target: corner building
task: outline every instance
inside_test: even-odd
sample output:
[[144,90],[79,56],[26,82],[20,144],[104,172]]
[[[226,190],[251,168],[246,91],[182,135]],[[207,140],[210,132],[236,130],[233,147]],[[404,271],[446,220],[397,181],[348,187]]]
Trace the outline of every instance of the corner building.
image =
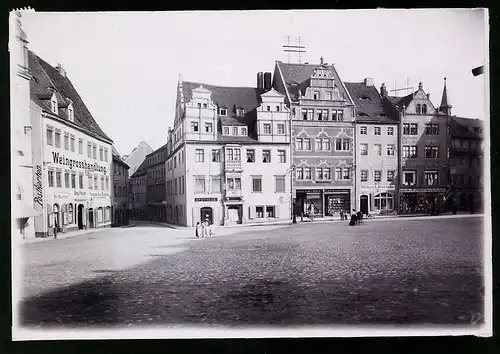
[[364,214],[391,214],[397,211],[397,186],[399,146],[399,121],[386,112],[382,98],[378,91],[373,84],[373,79],[367,78],[362,82],[345,84],[356,106],[356,210],[360,210]]
[[53,236],[56,226],[58,232],[111,226],[111,203],[110,182],[112,140],[101,130],[61,66],[54,68],[35,54],[29,51],[29,67],[33,78],[30,83],[33,162],[33,176],[35,187],[33,200],[35,209],[43,214],[35,218],[35,231],[37,237]]
[[328,65],[321,60],[321,64],[286,64],[279,61],[275,64],[273,87],[285,96],[285,102],[291,112],[292,132],[293,166],[295,173],[293,194],[296,198],[296,213],[300,215],[305,214],[314,214],[320,216],[335,216],[342,210],[347,212],[355,208],[354,180],[354,155],[355,147],[354,143],[355,133],[354,126],[355,108],[351,97],[333,65]]
[[224,225],[274,221],[291,218],[291,164],[289,112],[284,103],[285,96],[271,88],[270,72],[265,87],[262,79],[257,87],[223,87],[179,80],[174,128],[170,130],[167,145],[172,147],[167,162],[167,204],[171,212],[167,212],[168,221],[180,225],[195,226],[197,222],[208,219],[217,225]]

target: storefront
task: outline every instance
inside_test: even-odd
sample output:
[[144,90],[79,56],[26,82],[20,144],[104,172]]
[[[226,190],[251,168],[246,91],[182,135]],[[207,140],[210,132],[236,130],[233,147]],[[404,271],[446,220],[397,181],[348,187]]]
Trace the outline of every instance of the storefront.
[[351,207],[351,196],[350,198],[351,190],[349,189],[311,189],[305,190],[298,189],[296,192],[296,202],[299,215],[310,215],[310,214],[322,216],[334,216],[339,214],[341,210],[348,212]]
[[446,188],[404,188],[400,190],[400,201],[399,212],[402,214],[428,214],[432,208],[440,212],[446,191]]
[[358,197],[359,205],[358,210],[359,210],[366,215],[370,213],[379,213],[383,214],[392,213],[396,208],[396,200],[395,185],[361,185],[359,189],[359,199]]
[[[229,218],[227,211],[224,217],[223,212],[224,207],[221,203],[220,198],[216,197],[195,197],[192,204],[191,226],[196,226],[197,223],[207,220],[215,225],[225,225],[225,224]],[[233,203],[230,205],[238,205]],[[242,202],[238,203],[242,205]]]

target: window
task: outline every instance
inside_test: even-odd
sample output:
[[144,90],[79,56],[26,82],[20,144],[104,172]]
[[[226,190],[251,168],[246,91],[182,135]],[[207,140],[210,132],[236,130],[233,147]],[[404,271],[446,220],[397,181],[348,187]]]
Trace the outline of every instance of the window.
[[338,112],[337,110],[337,120],[339,121],[343,121],[343,111],[339,110]]
[[275,216],[275,210],[274,206],[266,206],[266,217],[269,218],[274,218]]
[[271,124],[267,123],[264,123],[263,126],[264,130],[264,134],[271,134]]
[[381,127],[374,127],[374,135],[381,135]]
[[303,150],[304,146],[303,145],[303,139],[301,138],[295,138],[296,151],[297,150]]
[[416,158],[418,157],[417,152],[417,146],[413,145],[411,146],[410,147],[410,158]]
[[425,171],[424,173],[424,177],[426,186],[434,186],[438,185],[438,172],[436,171]]
[[244,114],[244,109],[240,108],[238,108],[236,114],[237,112],[237,116],[243,116]]
[[105,179],[106,190],[110,191],[109,190],[109,178],[107,175]]
[[281,134],[279,135],[285,134],[285,125],[280,123],[278,124],[277,125],[277,134]]
[[364,155],[364,156],[368,155],[368,145],[367,143],[364,143],[360,144],[360,155]]
[[319,100],[320,98],[320,92],[318,91],[314,91],[313,95],[313,99],[315,100]]
[[313,109],[308,109],[307,112],[307,120],[313,120],[313,113],[314,113]]
[[307,109],[302,109],[302,112],[303,120],[308,120]]
[[368,170],[360,170],[360,178],[361,182],[367,182],[368,178]]
[[61,177],[62,173],[61,171],[56,171],[56,187],[61,187],[62,185]]
[[97,159],[97,145],[95,144],[93,144],[92,149],[93,159]]
[[394,135],[394,128],[392,127],[388,127],[387,130],[387,135],[391,135],[390,136]]
[[199,177],[195,177],[195,193],[205,193],[206,189],[205,188],[205,177],[203,176],[197,176]]
[[338,167],[336,168],[335,169],[335,179],[338,180],[349,180],[350,178],[350,172],[349,168],[342,168]]
[[225,108],[220,108],[219,113],[221,116],[226,116],[227,114],[227,109]]
[[286,150],[278,150],[278,162],[281,163],[286,163]]
[[75,189],[76,187],[76,172],[72,172],[71,175],[71,188]]
[[380,193],[374,196],[374,206],[376,210],[393,210],[394,208],[394,198],[392,194],[390,193]]
[[47,145],[53,146],[53,129],[48,127],[47,126],[46,135]]
[[204,162],[204,150],[202,149],[196,149],[195,152],[195,161],[198,162]]
[[238,127],[232,127],[232,135],[233,135],[237,136],[238,134]]
[[[221,178],[219,177],[212,177],[211,184],[211,192],[214,193],[220,193],[221,191]],[[182,188],[180,188],[181,190],[182,192]],[[181,185],[182,187],[182,184]]]
[[349,149],[349,139],[345,138],[343,139],[336,139],[336,150],[339,151],[348,151]]
[[70,137],[70,148],[73,153],[75,150],[75,137],[76,136],[72,135]]
[[374,144],[374,151],[375,155],[381,156],[381,144]]
[[330,151],[331,149],[330,139],[328,138],[324,138],[323,141],[323,147],[325,151]]
[[296,180],[303,180],[304,178],[304,174],[303,167],[302,169],[301,167],[296,169]]
[[257,206],[256,209],[256,218],[263,218],[264,216],[264,207],[260,206]]
[[242,136],[246,136],[247,134],[247,129],[246,127],[242,127],[241,130],[241,134]]
[[213,149],[212,152],[212,162],[220,162],[220,149]]
[[421,106],[420,104],[416,104],[416,114],[421,114]]
[[404,171],[403,174],[403,185],[407,186],[411,186],[415,185],[416,181],[416,171]]
[[361,126],[360,129],[360,134],[363,135],[367,135],[367,127],[365,126]]
[[101,176],[101,190],[102,190],[106,189],[104,187],[104,176]]
[[331,178],[330,168],[323,168],[317,167],[316,170],[316,180],[322,181],[323,180],[330,180]]
[[92,177],[92,175],[89,175],[88,178],[88,187],[89,189],[93,189],[92,180],[93,182]]
[[79,188],[81,189],[85,188],[83,186],[83,173],[79,173]]
[[403,146],[402,150],[403,154],[403,158],[409,158],[410,156],[410,152],[409,147],[410,146],[407,145]]
[[410,135],[418,135],[418,124],[416,123],[411,123],[410,126]]
[[263,159],[262,162],[265,163],[270,163],[271,161],[271,151],[269,150],[263,150],[262,155],[263,155]]
[[250,163],[254,163],[255,161],[255,150],[251,149],[247,149],[247,162]]
[[225,135],[229,135],[229,127],[225,126],[224,128],[223,126],[223,134]]
[[326,91],[325,94],[325,100],[331,100],[332,98],[332,92],[330,91]]
[[381,182],[382,176],[382,172],[379,170],[375,170],[374,173],[374,182]]
[[103,161],[104,160],[104,156],[103,155],[104,151],[102,146],[100,146],[99,151],[99,157],[100,161]]
[[52,170],[48,170],[48,183],[49,187],[54,187],[54,171]]
[[[321,121],[323,120],[323,111],[321,109],[317,109],[316,112],[316,120]],[[327,117],[325,117],[325,120],[327,120]]]
[[323,180],[331,180],[331,172],[330,168],[323,168]]
[[276,111],[279,112],[280,110],[280,106],[278,106],[280,105],[276,106]]
[[69,135],[68,133],[64,133],[64,148],[65,150],[69,150]]
[[280,193],[285,192],[285,177],[283,176],[275,176],[275,192]]
[[425,157],[428,158],[438,158],[439,156],[439,150],[438,146],[425,146]]
[[199,130],[199,126],[198,122],[192,121],[191,122],[191,131],[194,132],[198,132]]
[[387,173],[387,182],[394,182],[395,176],[395,171],[393,170],[388,170]]
[[262,178],[260,177],[252,177],[252,191],[255,192],[262,192]]
[[303,138],[304,148],[304,150],[306,150],[310,151],[311,149],[311,147],[310,138]]
[[422,104],[421,109],[421,114],[427,114],[427,106],[426,104]]
[[55,99],[51,99],[51,109],[53,113],[57,114],[58,112],[58,104],[56,100]]
[[320,138],[316,138],[316,150],[319,151],[323,150],[323,140]]
[[311,180],[312,178],[311,169],[310,167],[306,167],[305,169],[304,167],[304,178],[307,180]]
[[176,179],[178,178],[174,179],[174,195],[177,195],[178,189],[178,179]]
[[97,176],[94,176],[94,189],[97,190],[98,190],[98,180]]
[[55,147],[60,148],[61,146],[61,133],[60,131],[56,129],[55,134]]
[[405,135],[409,135],[410,133],[410,124],[408,123],[404,123],[403,126],[403,134]]
[[394,156],[395,154],[395,145],[393,144],[387,144],[387,151],[386,149],[387,156]]

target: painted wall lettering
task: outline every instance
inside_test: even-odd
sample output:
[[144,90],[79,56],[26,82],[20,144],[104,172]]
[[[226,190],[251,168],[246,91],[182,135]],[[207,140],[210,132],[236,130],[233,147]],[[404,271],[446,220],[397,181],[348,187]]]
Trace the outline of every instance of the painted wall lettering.
[[67,166],[71,169],[74,167],[81,169],[89,170],[92,172],[96,171],[106,173],[106,166],[100,166],[97,162],[91,163],[84,161],[79,161],[72,159],[67,158],[63,155],[57,152],[52,152],[53,160],[54,163]]
[[38,204],[42,207],[43,207],[43,184],[42,177],[43,179],[42,167],[39,165],[36,166],[35,177],[34,191],[35,195],[34,198],[34,202]]

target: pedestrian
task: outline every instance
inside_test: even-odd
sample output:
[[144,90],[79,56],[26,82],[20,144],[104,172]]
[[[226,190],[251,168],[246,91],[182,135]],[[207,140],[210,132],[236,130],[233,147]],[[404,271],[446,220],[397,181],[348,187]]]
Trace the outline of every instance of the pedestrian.
[[57,219],[55,219],[54,224],[54,238],[57,239],[58,228],[58,224]]
[[360,211],[358,211],[357,214],[357,221],[358,223],[362,223],[363,215],[364,214]]
[[208,231],[209,237],[215,237],[214,227],[213,223],[210,223],[208,227]]
[[344,220],[344,214],[343,210],[340,210],[340,216],[341,220]]
[[201,223],[201,236],[203,239],[206,235],[206,225],[204,221],[202,222]]
[[353,209],[351,214],[351,218],[349,224],[349,226],[355,226],[356,222],[357,216],[355,209]]
[[196,227],[196,232],[195,234],[197,239],[198,238],[200,237],[200,229],[201,227],[200,222],[197,222]]

